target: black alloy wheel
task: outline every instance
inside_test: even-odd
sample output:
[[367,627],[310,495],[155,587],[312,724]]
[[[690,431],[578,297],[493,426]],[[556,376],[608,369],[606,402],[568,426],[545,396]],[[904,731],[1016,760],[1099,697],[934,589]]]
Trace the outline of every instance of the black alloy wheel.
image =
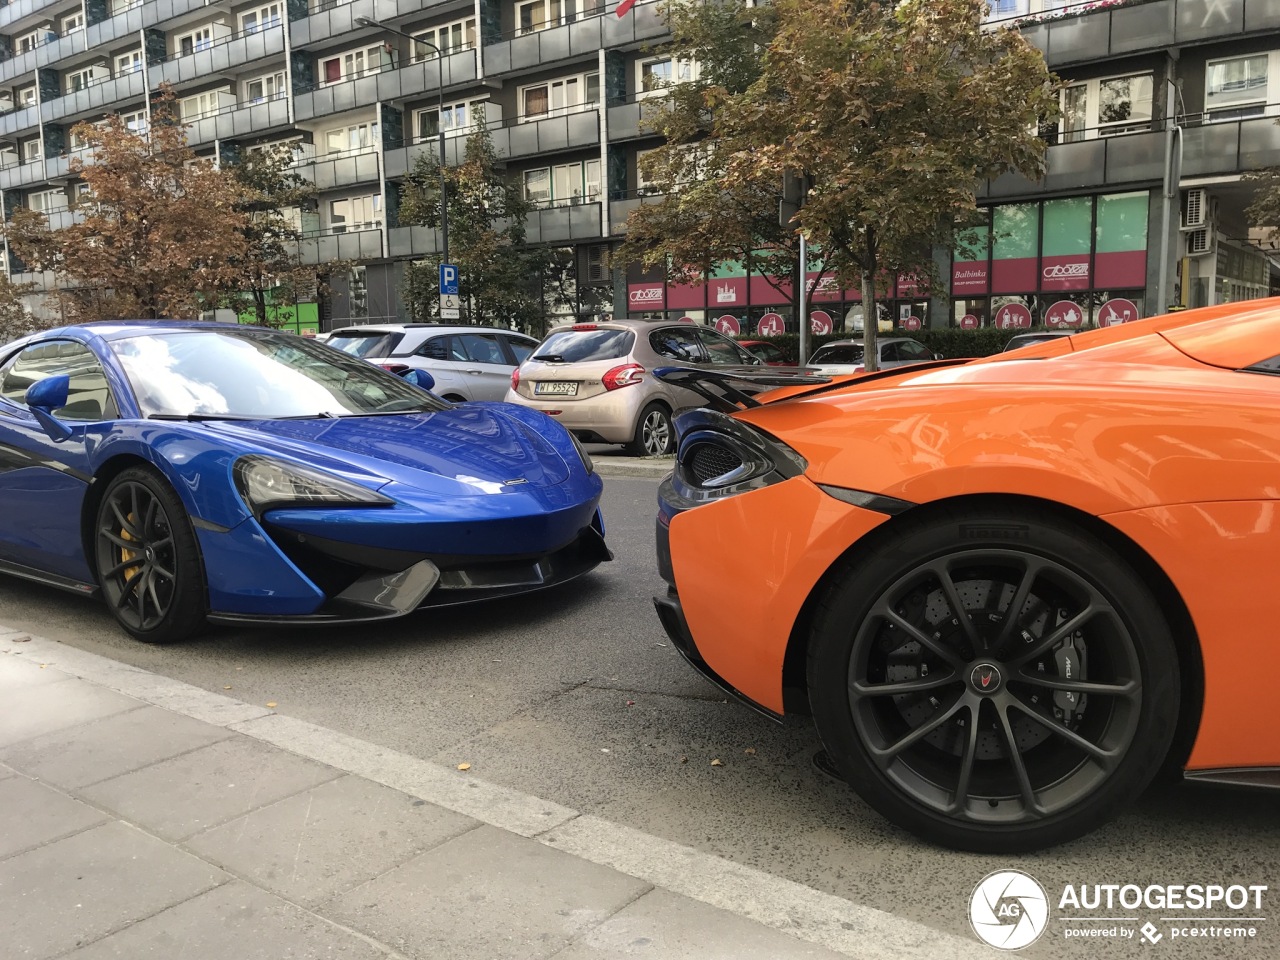
[[1047,512],[983,509],[938,513],[919,521],[906,518],[868,554],[850,561],[839,572],[818,613],[810,651],[810,692],[820,737],[846,780],[883,816],[921,836],[945,846],[991,853],[1034,850],[1081,835],[1113,816],[1149,783],[1169,750],[1178,714],[1179,670],[1168,623],[1143,580],[1110,547],[1090,533]]
[[111,612],[128,633],[145,642],[164,643],[188,638],[201,627],[205,614],[205,589],[197,541],[180,500],[164,480],[147,467],[131,467],[110,481],[99,504],[95,534],[95,563],[99,585]]
[[660,456],[672,453],[675,446],[675,429],[669,412],[660,404],[655,402],[647,405],[641,413],[633,440],[628,446],[628,452],[637,456]]

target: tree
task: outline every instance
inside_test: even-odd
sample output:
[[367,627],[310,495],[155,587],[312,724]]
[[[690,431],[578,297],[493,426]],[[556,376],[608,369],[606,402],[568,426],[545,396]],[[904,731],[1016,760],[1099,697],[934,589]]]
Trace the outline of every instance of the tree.
[[[526,243],[526,219],[534,206],[524,197],[521,185],[510,181],[501,173],[488,130],[482,126],[467,138],[464,163],[445,169],[451,259],[459,268],[464,322],[506,325],[528,330],[541,320],[543,309],[541,282],[549,253]],[[399,210],[399,223],[439,228],[441,176],[439,158],[428,150],[419,156],[405,186]],[[402,291],[414,317],[427,317],[435,313],[438,302],[438,259],[412,265]]]
[[6,343],[30,332],[55,326],[57,322],[40,320],[32,316],[24,304],[24,296],[32,292],[35,287],[31,284],[15,284],[5,271],[0,271],[0,344]]
[[664,99],[645,100],[646,126],[663,136],[664,143],[641,158],[640,171],[661,197],[638,206],[628,218],[625,240],[617,253],[621,262],[639,262],[647,269],[664,264],[671,279],[683,283],[700,283],[715,265],[727,262],[751,263],[777,291],[792,297],[799,253],[798,234],[780,211],[786,200],[783,179],[729,180],[726,175],[733,151],[716,129],[716,106],[726,98],[744,96],[760,78],[763,63],[758,51],[773,38],[777,20],[771,6],[751,6],[746,0],[692,4],[668,3],[661,12],[673,37],[668,51],[675,62],[698,63],[697,77],[667,86]]
[[[294,318],[289,306],[317,296],[321,270],[303,263],[300,250],[302,235],[299,213],[303,208],[316,202],[315,185],[293,169],[293,152],[288,146],[248,153],[228,168],[244,191],[235,208],[244,218],[242,230],[244,245],[242,253],[232,257],[232,263],[238,267],[238,289],[224,296],[223,302],[240,312],[248,305],[258,324],[264,326],[281,326]],[[350,266],[346,262],[325,264],[323,273],[327,275]]]
[[939,287],[931,255],[935,245],[952,245],[956,230],[977,212],[975,190],[980,180],[1012,170],[1036,179],[1044,170],[1045,143],[1035,133],[1038,122],[1056,114],[1056,85],[1039,52],[1014,30],[983,30],[988,0],[774,0],[770,37],[761,47],[758,76],[742,91],[714,82],[700,93],[709,118],[705,141],[719,161],[709,169],[703,203],[713,208],[718,198],[776,194],[790,176],[805,185],[804,199],[790,226],[822,250],[823,263],[842,287],[862,287],[867,368],[875,368],[876,282],[896,272],[913,275],[923,286]]
[[246,190],[232,174],[196,157],[185,141],[185,128],[172,118],[172,95],[154,97],[150,131],[142,136],[128,129],[119,115],[111,114],[99,126],[81,122],[73,130],[92,150],[90,163],[73,157],[69,170],[87,182],[90,194],[78,203],[84,220],[51,231],[43,214],[18,209],[7,232],[10,245],[19,258],[36,270],[52,271],[60,277],[61,310],[68,321],[128,318],[150,319],[192,316],[243,281],[246,259]]

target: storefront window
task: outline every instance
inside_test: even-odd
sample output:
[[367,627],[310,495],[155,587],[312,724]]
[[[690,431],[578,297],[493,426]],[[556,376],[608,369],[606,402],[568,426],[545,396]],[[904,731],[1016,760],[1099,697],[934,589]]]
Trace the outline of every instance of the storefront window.
[[1038,203],[1001,205],[993,210],[993,250],[992,291],[996,293],[1010,293],[1031,291],[1037,288],[1036,266],[1039,241],[1039,223],[1040,207]]

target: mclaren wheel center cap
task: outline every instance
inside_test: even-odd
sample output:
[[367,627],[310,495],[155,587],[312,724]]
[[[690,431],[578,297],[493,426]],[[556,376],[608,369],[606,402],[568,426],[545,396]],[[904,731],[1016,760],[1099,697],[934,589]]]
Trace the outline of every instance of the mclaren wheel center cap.
[[986,662],[981,662],[973,666],[970,673],[970,685],[975,692],[981,694],[991,694],[1000,689],[1003,683],[1002,673],[996,665]]

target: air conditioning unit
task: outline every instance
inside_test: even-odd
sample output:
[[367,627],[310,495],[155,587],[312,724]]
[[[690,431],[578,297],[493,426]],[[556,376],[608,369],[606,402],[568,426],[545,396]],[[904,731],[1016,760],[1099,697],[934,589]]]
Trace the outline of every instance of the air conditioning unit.
[[1200,228],[1188,231],[1186,235],[1186,256],[1199,256],[1213,253],[1214,230],[1210,227],[1200,227]]
[[1205,227],[1209,214],[1209,204],[1206,190],[1202,188],[1194,188],[1184,191],[1182,225],[1183,230]]

